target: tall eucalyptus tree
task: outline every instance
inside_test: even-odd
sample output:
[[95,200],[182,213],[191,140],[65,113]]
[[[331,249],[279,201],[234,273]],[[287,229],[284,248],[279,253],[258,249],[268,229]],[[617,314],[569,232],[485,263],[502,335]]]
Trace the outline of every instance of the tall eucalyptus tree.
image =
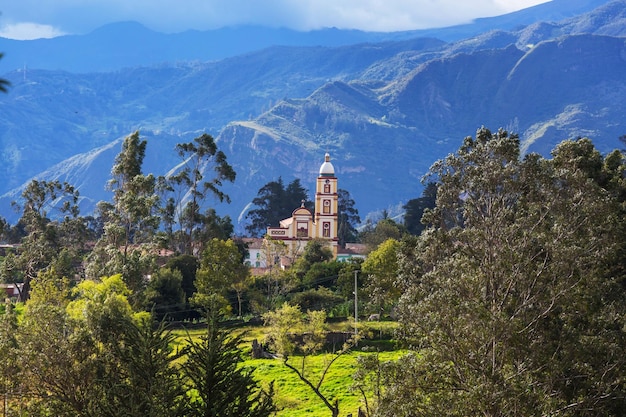
[[623,156],[618,152],[603,158],[589,140],[565,141],[555,148],[552,160],[533,154],[521,158],[519,138],[504,131],[493,133],[482,127],[474,138],[466,138],[458,152],[432,165],[431,177],[438,185],[436,207],[425,216],[429,225],[415,245],[405,244],[399,252],[400,274],[396,284],[404,291],[399,304],[403,332],[409,345],[420,349],[421,355],[408,358],[388,373],[389,382],[377,414],[382,416],[431,415],[467,416],[568,415],[621,415],[626,405],[626,359],[622,353],[626,347],[626,304],[623,262],[624,237],[623,194],[625,189]]

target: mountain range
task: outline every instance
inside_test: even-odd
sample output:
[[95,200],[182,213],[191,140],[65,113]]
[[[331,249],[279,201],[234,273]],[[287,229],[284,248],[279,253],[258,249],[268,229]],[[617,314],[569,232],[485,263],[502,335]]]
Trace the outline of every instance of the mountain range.
[[0,68],[16,63],[10,56],[34,57],[1,75],[12,83],[8,93],[0,96],[0,170],[5,180],[0,185],[0,215],[15,221],[9,202],[18,198],[22,186],[34,177],[70,181],[80,189],[82,213],[90,213],[97,201],[112,198],[104,186],[123,138],[137,129],[149,144],[143,171],[164,174],[179,163],[173,146],[205,133],[213,134],[238,174],[236,182],[225,187],[233,202],[229,205],[208,202],[240,225],[260,186],[281,176],[286,182],[298,177],[311,190],[325,151],[331,154],[341,188],[348,189],[363,217],[368,213],[393,209],[422,193],[421,179],[432,163],[457,149],[464,138],[483,125],[493,130],[501,128],[520,134],[524,151],[546,154],[561,140],[587,136],[604,153],[621,146],[618,138],[626,133],[626,0],[555,0],[518,12],[457,27],[387,34],[333,30],[296,34],[289,31],[247,27],[169,35],[154,33],[133,22],[108,26],[87,35],[32,41],[0,40],[0,51],[6,52]]

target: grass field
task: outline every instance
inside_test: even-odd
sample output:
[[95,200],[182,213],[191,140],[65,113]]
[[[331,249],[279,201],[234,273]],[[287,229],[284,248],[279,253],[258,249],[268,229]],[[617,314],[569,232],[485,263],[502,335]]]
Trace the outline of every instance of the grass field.
[[[274,380],[275,396],[275,402],[281,411],[276,414],[282,417],[292,416],[297,417],[326,417],[331,415],[329,410],[315,393],[299,379],[295,373],[282,364],[281,360],[260,359],[256,360],[250,359],[245,362],[245,366],[254,369],[254,376],[265,385]],[[321,392],[331,400],[338,399],[341,417],[351,413],[356,417],[358,408],[362,405],[360,394],[349,389],[353,382],[352,376],[356,369],[356,356],[374,353],[366,353],[356,350],[339,358],[330,368],[321,387]],[[331,358],[331,354],[323,354],[306,358],[305,374],[315,385],[319,380],[322,370]],[[380,352],[380,360],[395,360],[403,353],[401,351]],[[301,357],[294,357],[289,360],[294,365],[301,364]]]
[[[253,371],[253,375],[265,388],[273,381],[275,393],[274,400],[279,409],[277,417],[326,417],[331,415],[330,411],[319,397],[307,386],[301,381],[295,373],[284,365],[282,359],[252,359],[249,354],[252,339],[262,340],[264,336],[262,327],[247,327],[235,330],[246,332],[245,342],[242,346],[246,359],[243,366]],[[330,400],[339,399],[340,416],[345,416],[350,413],[356,417],[358,409],[362,404],[362,398],[358,392],[353,392],[350,388],[353,382],[353,375],[356,369],[357,357],[374,353],[362,351],[360,347],[356,347],[333,363],[326,375],[320,390]],[[305,360],[305,375],[313,384],[317,384],[325,367],[332,358],[333,354],[328,353],[309,356]],[[360,331],[371,336],[387,335],[395,329],[396,324],[392,322],[373,322],[363,326]],[[400,357],[406,351],[400,350],[387,350],[379,353],[381,360],[394,360]],[[293,356],[288,361],[299,369],[302,363],[302,356]],[[202,334],[202,330],[193,330],[188,333],[193,337],[198,337]],[[365,340],[360,346],[371,345],[377,345],[376,341]],[[177,332],[180,336],[178,343],[184,343],[184,332]],[[337,328],[344,327],[342,323],[331,326]],[[392,345],[388,342],[383,345],[388,349]]]

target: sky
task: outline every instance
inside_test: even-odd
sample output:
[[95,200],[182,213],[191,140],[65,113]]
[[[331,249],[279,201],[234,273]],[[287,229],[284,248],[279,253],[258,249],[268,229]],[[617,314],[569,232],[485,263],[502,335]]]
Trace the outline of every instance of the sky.
[[471,22],[474,18],[496,16],[547,2],[547,0],[9,0],[0,5],[0,37],[19,39],[49,38],[62,35],[88,33],[106,24],[123,21],[136,21],[155,31],[173,33],[189,30],[208,30],[222,27],[248,24],[287,28],[304,31],[331,27],[385,32],[442,27]]

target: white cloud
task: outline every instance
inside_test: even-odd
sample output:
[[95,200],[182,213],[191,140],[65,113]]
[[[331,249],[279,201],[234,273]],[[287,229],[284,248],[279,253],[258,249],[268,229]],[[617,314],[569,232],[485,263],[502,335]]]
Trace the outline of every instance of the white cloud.
[[506,13],[511,12],[525,8],[531,7],[540,4],[548,2],[547,0],[494,0],[495,4],[502,8]]
[[44,38],[52,38],[66,34],[53,26],[26,22],[24,23],[11,24],[0,27],[0,37],[19,40],[28,40]]
[[9,1],[2,8],[3,16],[14,22],[41,22],[43,27],[57,28],[73,33],[84,33],[108,23],[132,20],[137,21],[157,31],[176,32],[192,29],[203,30],[242,24],[252,24],[306,30],[333,27],[374,31],[389,31],[419,29],[445,26],[468,22],[476,18],[502,14],[547,1],[543,0],[234,0],[58,0],[51,1],[32,0]]

